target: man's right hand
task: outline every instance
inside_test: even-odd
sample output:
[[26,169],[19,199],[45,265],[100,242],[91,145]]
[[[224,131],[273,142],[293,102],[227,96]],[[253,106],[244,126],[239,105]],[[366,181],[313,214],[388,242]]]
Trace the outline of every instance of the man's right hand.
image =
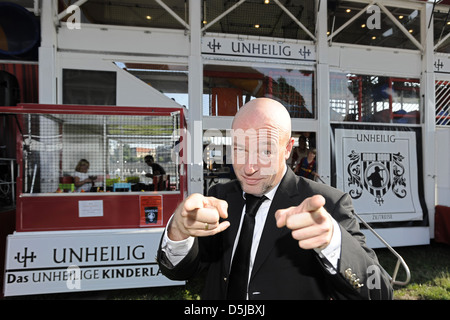
[[228,217],[228,205],[226,201],[212,197],[206,197],[198,193],[191,195],[180,204],[176,210],[172,219],[171,223],[168,228],[168,238],[174,241],[180,241],[186,239],[191,236],[196,237],[201,237],[214,235],[223,231],[230,226],[229,220],[219,223],[220,218],[225,219]]

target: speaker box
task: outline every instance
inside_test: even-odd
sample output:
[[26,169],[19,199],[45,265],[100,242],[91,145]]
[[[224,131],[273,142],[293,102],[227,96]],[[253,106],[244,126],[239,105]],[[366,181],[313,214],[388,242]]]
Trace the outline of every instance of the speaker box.
[[13,75],[5,71],[0,71],[0,106],[16,106],[20,101],[20,90],[17,78]]
[[37,60],[38,54],[38,49],[40,42],[40,26],[38,18],[36,17],[26,9],[20,5],[9,2],[0,2],[0,58],[4,59]]

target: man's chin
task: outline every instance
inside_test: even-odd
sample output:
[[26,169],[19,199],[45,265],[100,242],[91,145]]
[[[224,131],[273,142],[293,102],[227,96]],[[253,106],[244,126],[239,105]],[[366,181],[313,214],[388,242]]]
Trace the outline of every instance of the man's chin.
[[269,188],[264,184],[255,185],[251,185],[247,184],[244,182],[240,181],[241,187],[244,192],[247,193],[257,196],[260,196],[267,192]]

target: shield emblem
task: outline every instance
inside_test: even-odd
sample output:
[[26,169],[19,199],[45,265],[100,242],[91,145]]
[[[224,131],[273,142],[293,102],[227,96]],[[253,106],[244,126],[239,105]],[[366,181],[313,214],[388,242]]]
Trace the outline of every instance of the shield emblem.
[[374,201],[381,206],[384,202],[383,198],[391,189],[397,197],[402,198],[406,197],[406,181],[404,177],[405,170],[401,162],[405,158],[399,153],[381,153],[367,152],[357,153],[352,149],[352,153],[348,155],[350,161],[347,167],[347,172],[349,175],[348,184],[351,188],[349,192],[350,196],[354,199],[361,197],[364,189],[374,196]]

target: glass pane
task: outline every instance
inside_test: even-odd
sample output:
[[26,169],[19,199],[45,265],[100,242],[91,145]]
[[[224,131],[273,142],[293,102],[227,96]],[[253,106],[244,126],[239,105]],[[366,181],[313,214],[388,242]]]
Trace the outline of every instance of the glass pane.
[[[72,114],[33,114],[25,116],[23,127],[28,129],[24,134],[24,192],[33,193],[78,192],[179,190],[179,168],[180,160],[176,152],[180,139],[179,132],[180,119],[178,113],[165,116],[143,116]],[[151,162],[148,156],[154,157]],[[121,190],[117,189],[120,182]]]
[[[328,11],[328,31],[331,33],[337,30],[360,12],[364,11],[361,15],[348,25],[340,32],[332,38],[332,42],[348,43],[353,44],[418,50],[417,46],[411,41],[380,7],[374,4],[368,14],[365,10],[368,4],[345,1],[329,4]],[[385,7],[405,29],[420,43],[420,12],[417,10],[403,8]]]
[[232,137],[231,130],[207,129],[209,130],[204,131],[203,138],[203,162],[204,184],[204,194],[207,194],[210,187],[218,183],[222,183],[227,182],[236,178],[232,164]]
[[[434,22],[434,44],[437,45],[443,38],[449,34],[450,30],[450,12],[435,11],[433,16]],[[435,50],[438,52],[446,53],[450,53],[450,38],[448,38]]]
[[116,105],[116,73],[107,71],[81,70],[63,69],[63,104],[96,105]]
[[208,105],[204,105],[204,115],[219,116],[234,116],[238,109],[249,100],[259,97],[269,97],[279,100],[288,110],[293,118],[315,118],[314,89],[314,72],[289,69],[262,68],[254,67],[238,67],[206,65],[204,68],[204,94],[208,96]]
[[[262,36],[291,39],[312,40],[308,34],[277,4],[273,1],[253,0],[247,0],[220,20],[207,29],[207,32]],[[315,27],[316,17],[314,0],[304,0],[302,1],[280,1],[289,12],[314,35]],[[237,3],[233,1],[215,0],[203,1],[203,24],[207,26],[212,21]]]
[[[82,22],[86,23],[112,25],[116,25],[157,28],[180,29],[185,29],[184,25],[182,24],[160,5],[154,1],[143,0],[123,1],[88,1],[81,6],[82,16]],[[165,0],[166,5],[180,18],[188,24],[189,1],[181,0],[171,0],[169,3]]]
[[[203,139],[203,150],[204,194],[207,194],[208,189],[215,184],[229,181],[236,178],[233,167],[232,150],[233,146],[232,129],[225,130],[213,129],[204,130]],[[316,132],[302,132],[294,131],[290,134],[294,140],[294,144],[293,149],[289,158],[287,164],[295,173],[299,175],[311,177],[310,175],[305,175],[305,172],[301,171],[301,164],[304,164],[309,150],[316,150]],[[317,165],[317,155],[314,160]]]
[[126,71],[130,73],[175,101],[179,104],[188,108],[188,67],[179,65],[154,64],[124,63],[116,62],[117,65]]
[[332,121],[347,121],[370,122],[395,123],[420,123],[420,83],[419,79],[412,79],[363,75],[336,73],[331,73],[330,78],[330,117]]

